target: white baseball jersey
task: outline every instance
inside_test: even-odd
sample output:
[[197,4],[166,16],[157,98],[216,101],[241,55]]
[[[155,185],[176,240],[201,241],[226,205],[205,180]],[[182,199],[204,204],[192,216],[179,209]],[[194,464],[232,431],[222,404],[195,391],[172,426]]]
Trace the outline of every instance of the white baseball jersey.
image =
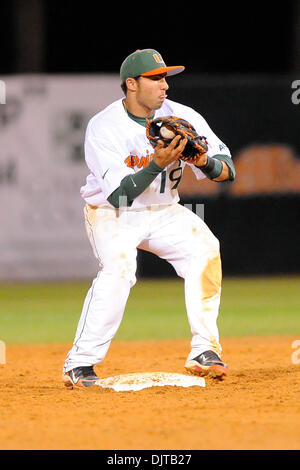
[[[119,99],[94,116],[88,123],[85,140],[85,159],[90,172],[85,183],[80,192],[85,202],[93,206],[101,206],[106,205],[111,206],[107,199],[120,185],[122,179],[128,175],[136,172],[147,166],[154,156],[154,150],[146,136],[145,127],[131,119],[127,114],[122,103],[123,99]],[[130,209],[134,209],[152,205],[175,203],[179,201],[178,187],[184,167],[188,163],[178,160],[165,168],[146,189],[146,190],[135,199]],[[161,108],[155,112],[155,118],[163,116],[172,115],[182,118],[190,122],[200,136],[204,136],[209,144],[207,154],[211,157],[217,154],[231,156],[230,152],[226,145],[214,134],[205,120],[201,115],[191,108],[176,102],[166,99]],[[201,170],[192,165],[190,165],[197,179],[200,180],[206,177]]]

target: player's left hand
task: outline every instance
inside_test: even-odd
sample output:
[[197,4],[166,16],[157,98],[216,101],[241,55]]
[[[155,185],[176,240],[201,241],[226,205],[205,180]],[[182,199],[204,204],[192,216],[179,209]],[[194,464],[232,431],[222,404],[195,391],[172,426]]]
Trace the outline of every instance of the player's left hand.
[[194,159],[194,161],[192,163],[197,166],[200,167],[205,166],[207,162],[208,157],[206,152],[202,154],[198,157],[200,158]]
[[194,127],[187,121],[181,118],[174,116],[163,116],[149,121],[146,130],[146,135],[152,146],[155,148],[159,141],[163,141],[166,148],[175,136],[181,136],[181,138],[186,139],[186,144],[179,158],[186,162],[201,166],[204,166],[207,160],[207,156],[206,153],[208,149],[208,145],[205,137],[198,135]]

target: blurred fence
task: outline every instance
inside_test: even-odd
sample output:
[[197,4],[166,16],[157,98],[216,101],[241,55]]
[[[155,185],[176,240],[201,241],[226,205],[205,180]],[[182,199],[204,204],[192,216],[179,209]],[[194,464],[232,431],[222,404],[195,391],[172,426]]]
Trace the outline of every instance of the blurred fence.
[[[87,172],[83,152],[83,144],[86,125],[91,116],[122,95],[118,75],[65,76],[26,75],[0,77],[5,86],[6,94],[5,104],[0,104],[0,244],[1,250],[0,279],[63,279],[92,277],[96,272],[97,266],[85,234],[82,216],[83,202],[79,194],[80,186],[84,185]],[[298,248],[300,188],[300,150],[299,129],[300,105],[297,101],[296,77],[241,77],[179,76],[170,78],[169,98],[182,102],[193,107],[203,115],[213,130],[231,149],[237,172],[236,182],[220,184],[205,180],[198,183],[186,169],[179,188],[183,204],[205,204],[205,220],[221,242],[224,274],[246,274],[288,272],[300,272]],[[139,276],[174,275],[172,268],[148,253],[139,252]]]

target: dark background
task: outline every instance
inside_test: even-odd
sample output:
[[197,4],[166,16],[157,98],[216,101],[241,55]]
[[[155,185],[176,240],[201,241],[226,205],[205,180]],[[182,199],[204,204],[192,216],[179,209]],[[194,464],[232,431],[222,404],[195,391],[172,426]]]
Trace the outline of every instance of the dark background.
[[137,2],[133,4],[119,3],[108,7],[107,2],[95,1],[76,2],[68,0],[2,0],[0,4],[1,25],[0,32],[1,55],[0,74],[35,72],[56,73],[85,73],[118,72],[122,61],[127,55],[135,50],[149,47],[159,50],[167,63],[181,64],[186,65],[186,73],[249,74],[263,73],[274,74],[298,73],[300,66],[299,35],[300,23],[299,1],[271,2],[204,2],[190,2],[185,5],[163,2],[148,4]]
[[[291,82],[300,78],[300,1],[235,3],[202,2],[173,4],[166,2],[153,3],[115,4],[110,8],[97,1],[74,2],[68,1],[12,0],[0,2],[1,23],[0,36],[1,51],[0,74],[44,73],[49,74],[81,73],[86,74],[117,73],[126,56],[138,48],[153,48],[158,50],[168,65],[186,65],[186,71],[177,77],[169,77],[169,98],[180,101],[195,108],[205,117],[215,132],[231,148],[233,160],[240,150],[254,143],[277,143],[291,146],[298,158],[300,152],[299,129],[300,106],[291,103]],[[217,197],[185,199],[181,202],[205,203],[205,221],[221,241],[224,275],[290,273],[300,273],[299,238],[299,193],[235,198],[227,196],[226,191]],[[143,276],[174,275],[173,268],[152,255],[140,252],[139,274]]]

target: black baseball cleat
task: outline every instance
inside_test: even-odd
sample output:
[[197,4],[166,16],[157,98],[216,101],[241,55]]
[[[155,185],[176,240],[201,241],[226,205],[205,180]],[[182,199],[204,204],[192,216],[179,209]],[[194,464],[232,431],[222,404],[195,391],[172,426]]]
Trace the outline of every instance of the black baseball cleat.
[[185,367],[186,371],[194,375],[203,376],[207,376],[221,380],[230,373],[226,364],[224,364],[218,355],[213,351],[209,350],[202,353],[193,359],[186,362]]
[[96,375],[94,371],[93,366],[80,366],[82,367],[77,367],[63,374],[63,381],[66,387],[71,388],[75,387],[80,388],[84,388],[89,387],[95,385],[95,382],[100,378]]

